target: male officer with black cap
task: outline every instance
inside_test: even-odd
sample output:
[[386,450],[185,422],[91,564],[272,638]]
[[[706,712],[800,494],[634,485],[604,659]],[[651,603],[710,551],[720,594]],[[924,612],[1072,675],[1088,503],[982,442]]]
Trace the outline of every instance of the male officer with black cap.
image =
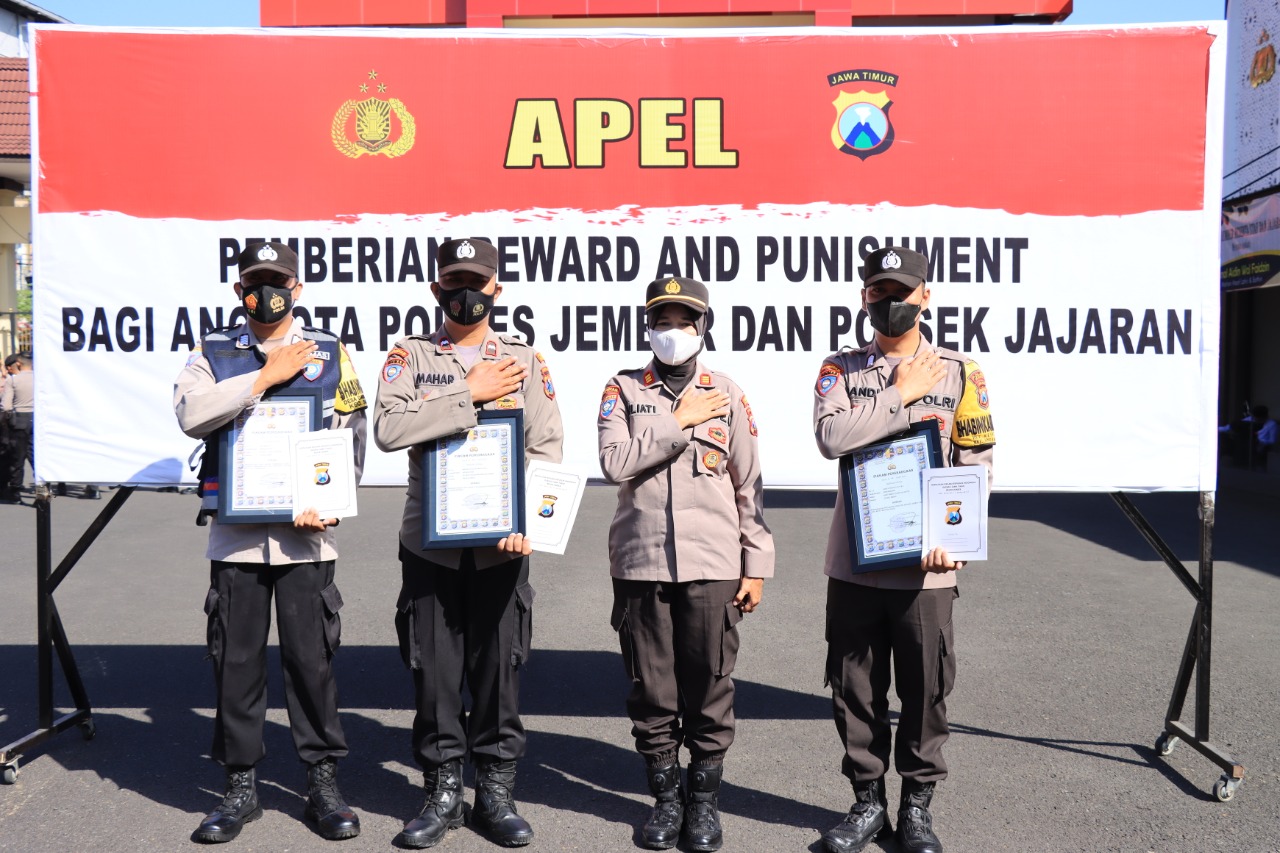
[[[857,853],[873,839],[891,835],[884,778],[889,765],[891,737],[888,709],[891,661],[902,708],[893,757],[902,782],[897,841],[902,853],[942,853],[929,810],[935,784],[948,775],[941,749],[948,735],[945,700],[952,688],[956,665],[951,606],[957,596],[956,573],[963,565],[938,547],[923,555],[920,566],[853,574],[842,496],[839,490],[826,553],[828,662],[826,675],[832,689],[834,720],[846,750],[841,769],[852,783],[856,801],[843,821],[823,835],[824,848],[832,853]],[[862,303],[875,334],[870,346],[839,352],[824,359],[814,391],[814,429],[819,451],[832,460],[907,429],[910,424],[932,419],[938,422],[944,466],[984,465],[990,478],[995,438],[991,425],[986,384],[978,365],[963,354],[931,346],[920,332],[920,315],[930,302],[926,256],[905,248],[887,247],[868,254],[863,271]]]
[[[496,279],[498,252],[489,242],[474,237],[441,243],[437,255],[439,281],[430,287],[444,314],[444,323],[433,335],[403,337],[389,352],[379,384],[373,424],[375,443],[386,452],[408,448],[408,490],[399,542],[402,577],[396,620],[402,656],[413,677],[417,704],[412,737],[415,758],[423,769],[427,800],[420,814],[405,825],[396,842],[411,848],[431,847],[464,821],[462,764],[469,755],[477,768],[473,824],[502,846],[524,846],[533,839],[533,829],[517,812],[513,798],[516,762],[525,752],[525,732],[518,713],[520,669],[530,650],[533,590],[529,583],[529,544],[520,533],[505,538],[495,547],[424,551],[422,544],[421,472],[425,443],[469,430],[477,425],[476,410],[524,410],[525,460],[561,461],[563,429],[549,370],[541,355],[521,339],[495,333],[490,327],[490,310],[503,289]],[[464,680],[473,700],[470,714],[463,707]]]
[[356,478],[363,465],[366,420],[364,396],[344,346],[330,332],[305,326],[291,311],[304,286],[297,279],[297,256],[286,244],[250,242],[238,258],[240,280],[234,287],[248,318],[242,325],[206,334],[175,382],[174,407],[180,427],[189,436],[206,440],[200,475],[201,523],[212,517],[206,557],[211,560],[211,584],[206,600],[209,654],[214,666],[217,700],[212,757],[227,768],[226,794],[219,807],[205,818],[192,836],[196,842],[215,843],[234,840],[245,823],[261,817],[254,767],[264,755],[263,734],[266,709],[266,649],[274,594],[290,729],[299,756],[308,766],[308,797],[303,815],[322,837],[335,841],[359,835],[359,819],[343,800],[336,785],[336,761],[349,752],[339,719],[331,659],[339,644],[341,596],[334,582],[336,519],[322,519],[310,508],[293,521],[264,524],[221,523],[217,517],[219,437],[238,414],[289,390],[321,388],[325,423],[330,429],[353,428]]

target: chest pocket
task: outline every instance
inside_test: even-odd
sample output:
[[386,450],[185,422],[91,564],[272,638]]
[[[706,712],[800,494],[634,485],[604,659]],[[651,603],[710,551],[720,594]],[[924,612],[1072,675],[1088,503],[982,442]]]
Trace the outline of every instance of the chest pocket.
[[724,475],[729,457],[728,447],[727,449],[729,428],[727,420],[716,418],[695,426],[693,430],[693,440],[692,446],[696,454],[695,471],[699,474],[720,477]]

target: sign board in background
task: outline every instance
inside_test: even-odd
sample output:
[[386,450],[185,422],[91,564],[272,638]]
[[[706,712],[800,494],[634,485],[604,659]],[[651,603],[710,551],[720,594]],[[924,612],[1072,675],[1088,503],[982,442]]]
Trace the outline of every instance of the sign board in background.
[[[235,321],[235,255],[249,239],[294,240],[302,260],[302,310],[344,338],[372,400],[386,352],[404,333],[430,333],[440,320],[429,291],[435,244],[451,237],[486,236],[500,248],[502,292],[495,325],[526,336],[547,358],[566,429],[566,462],[597,471],[595,425],[601,391],[612,373],[648,362],[641,305],[648,280],[677,273],[708,280],[715,317],[705,361],[745,387],[759,426],[766,483],[776,486],[833,486],[836,467],[815,451],[810,415],[818,367],[827,353],[870,338],[858,308],[861,257],[883,244],[925,249],[933,261],[928,333],[936,343],[970,352],[986,372],[998,438],[998,490],[1214,489],[1223,49],[1220,23],[1093,30],[1069,27],[932,30],[591,33],[364,31],[136,31],[35,27],[32,83],[39,176],[36,192],[37,462],[40,479],[116,483],[189,482],[186,460],[196,444],[178,431],[171,410],[172,381],[204,327]],[[406,460],[371,448],[364,483],[403,483]]]

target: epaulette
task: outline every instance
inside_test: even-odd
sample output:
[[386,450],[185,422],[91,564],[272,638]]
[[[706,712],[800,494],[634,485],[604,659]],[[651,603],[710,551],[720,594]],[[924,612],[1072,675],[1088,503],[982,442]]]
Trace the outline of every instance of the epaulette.
[[502,333],[498,333],[497,337],[505,343],[510,344],[518,345],[522,347],[532,348],[532,345],[526,341],[523,337],[517,336],[513,334]]
[[303,331],[312,335],[317,339],[327,339],[335,342],[339,340],[339,336],[331,331],[326,329],[303,325]]
[[945,348],[938,347],[934,349],[940,357],[963,364],[972,361],[968,355],[961,352]]

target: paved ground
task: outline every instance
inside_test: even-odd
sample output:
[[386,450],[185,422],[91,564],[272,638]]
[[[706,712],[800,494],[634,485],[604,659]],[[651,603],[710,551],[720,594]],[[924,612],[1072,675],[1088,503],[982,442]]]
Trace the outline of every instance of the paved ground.
[[[1242,472],[1219,497],[1212,736],[1247,766],[1245,782],[1232,802],[1220,804],[1209,793],[1220,771],[1183,744],[1164,760],[1153,753],[1192,613],[1191,598],[1105,496],[995,496],[992,561],[965,569],[957,612],[960,677],[951,701],[950,779],[939,789],[934,816],[948,853],[1106,850],[1169,853],[1280,851],[1280,741],[1274,729],[1280,680],[1280,565],[1273,545],[1280,498],[1236,488],[1264,482]],[[16,785],[0,787],[0,851],[168,851],[194,848],[187,836],[221,794],[221,772],[207,759],[213,680],[203,659],[204,532],[193,525],[194,497],[139,491],[57,593],[57,602],[95,709],[97,738],[86,744],[73,729],[25,757]],[[568,556],[537,559],[535,648],[523,703],[531,740],[517,788],[521,807],[536,829],[535,851],[632,851],[647,799],[622,706],[625,686],[608,618],[609,586],[603,550],[614,490],[592,487]],[[771,494],[769,517],[778,543],[778,577],[766,585],[764,608],[745,620],[738,672],[739,739],[729,757],[722,797],[728,851],[817,851],[820,832],[840,819],[850,800],[822,678],[822,552],[830,516],[830,495]],[[277,669],[272,676],[267,758],[260,767],[265,815],[230,848],[237,851],[382,850],[421,803],[420,777],[409,758],[410,688],[396,650],[391,618],[399,578],[393,539],[402,498],[398,489],[363,489],[360,515],[341,528],[344,644],[337,658],[344,723],[353,752],[341,769],[342,788],[363,818],[363,835],[339,847],[315,837],[299,819],[306,778],[291,749]],[[35,728],[34,512],[27,506],[0,506],[0,745]],[[1175,493],[1134,498],[1185,561],[1196,557],[1195,496]],[[53,501],[56,556],[64,554],[104,503],[72,497]],[[436,848],[456,853],[497,849],[465,827]],[[57,701],[66,708],[69,694],[58,676]]]

